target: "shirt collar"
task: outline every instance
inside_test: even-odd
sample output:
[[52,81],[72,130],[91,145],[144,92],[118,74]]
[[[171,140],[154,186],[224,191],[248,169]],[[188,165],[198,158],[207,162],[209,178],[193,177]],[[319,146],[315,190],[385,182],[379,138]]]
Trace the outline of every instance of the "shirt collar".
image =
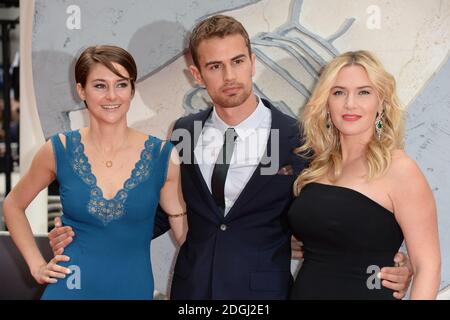
[[257,106],[253,112],[244,120],[236,126],[230,126],[221,119],[214,108],[211,117],[212,126],[220,131],[223,135],[229,127],[233,127],[237,134],[239,139],[244,139],[250,135],[256,131],[254,130],[260,129],[261,124],[268,114],[270,114],[270,110],[266,108],[262,101],[260,97],[256,96],[258,100]]

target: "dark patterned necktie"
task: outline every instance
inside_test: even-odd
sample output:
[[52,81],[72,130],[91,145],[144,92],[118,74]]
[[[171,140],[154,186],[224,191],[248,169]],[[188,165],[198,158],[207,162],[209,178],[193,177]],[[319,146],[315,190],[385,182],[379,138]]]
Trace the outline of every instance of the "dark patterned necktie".
[[215,164],[213,171],[211,182],[211,186],[212,194],[215,200],[217,205],[223,210],[225,210],[225,201],[224,190],[226,178],[234,148],[235,142],[237,135],[234,128],[228,128],[224,135],[224,142],[221,150]]

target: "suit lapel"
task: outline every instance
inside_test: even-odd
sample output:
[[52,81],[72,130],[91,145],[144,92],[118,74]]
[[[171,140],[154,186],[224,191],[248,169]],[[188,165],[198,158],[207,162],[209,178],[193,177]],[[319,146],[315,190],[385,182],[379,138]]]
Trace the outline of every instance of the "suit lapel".
[[[194,151],[199,138],[203,128],[206,121],[209,117],[213,109],[209,107],[209,109],[202,112],[197,115],[199,116],[195,118],[187,129],[188,129],[191,138],[190,153],[190,164],[185,164],[184,167],[190,175],[194,181],[198,182],[194,184],[198,189],[200,193],[205,195],[204,199],[207,204],[221,219],[223,215],[217,206],[211,193],[204,179],[200,169],[196,160]],[[198,124],[201,120],[201,125]],[[196,120],[197,124],[195,124]]]

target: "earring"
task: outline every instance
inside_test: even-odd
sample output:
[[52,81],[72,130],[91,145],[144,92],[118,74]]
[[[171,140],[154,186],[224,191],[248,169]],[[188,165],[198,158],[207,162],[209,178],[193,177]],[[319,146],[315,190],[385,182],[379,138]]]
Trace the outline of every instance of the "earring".
[[330,113],[328,111],[327,113],[326,128],[329,129],[330,129],[332,124],[331,121]]
[[375,122],[375,128],[378,140],[380,141],[381,140],[381,136],[383,131],[383,125],[384,109],[381,113],[377,113],[377,116]]

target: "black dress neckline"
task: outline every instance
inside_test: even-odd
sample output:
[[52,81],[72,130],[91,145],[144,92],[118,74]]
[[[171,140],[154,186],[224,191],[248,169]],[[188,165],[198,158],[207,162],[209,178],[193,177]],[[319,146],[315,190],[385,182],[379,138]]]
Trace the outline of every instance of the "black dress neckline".
[[356,194],[365,199],[376,205],[378,207],[382,209],[388,213],[395,219],[395,213],[390,210],[386,208],[382,205],[366,195],[354,189],[348,187],[323,183],[317,182],[312,182],[308,184],[313,184],[326,187],[339,189],[345,191],[352,192],[350,193]]
[[300,194],[293,202],[288,213],[288,222],[293,233],[303,240],[304,260],[291,289],[290,299],[394,299],[392,290],[386,288],[376,281],[375,272],[383,267],[395,265],[393,260],[403,241],[403,234],[401,228],[394,215],[391,211],[359,191],[348,187],[317,182],[308,183]]

